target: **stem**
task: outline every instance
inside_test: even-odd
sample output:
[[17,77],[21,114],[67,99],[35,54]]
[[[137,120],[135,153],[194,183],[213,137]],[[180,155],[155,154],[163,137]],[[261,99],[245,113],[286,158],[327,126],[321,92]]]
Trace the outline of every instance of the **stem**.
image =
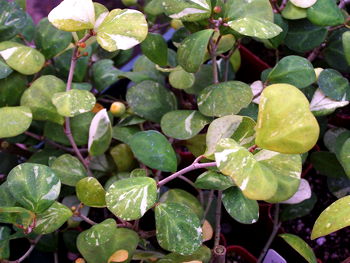
[[35,240],[31,241],[31,245],[25,254],[18,259],[14,261],[8,261],[8,263],[18,263],[22,262],[31,254],[34,249],[36,244],[38,243],[42,236],[43,235],[40,235],[36,237]]
[[216,222],[215,233],[214,250],[215,248],[215,247],[219,246],[220,239],[221,227],[221,208],[222,194],[222,190],[218,191],[217,203],[216,212]]
[[85,221],[87,223],[91,225],[96,225],[97,223],[90,219],[86,216],[82,214],[79,214],[79,217]]
[[212,201],[213,201],[214,191],[215,190],[211,190],[207,201],[207,205],[202,218],[201,223],[203,224],[210,209]]
[[218,75],[217,58],[216,59],[217,53],[216,55],[217,51],[218,44],[220,40],[221,35],[218,39],[216,45],[214,42],[212,37],[210,40],[210,47],[209,49],[211,57],[212,63],[213,76],[213,80],[214,84],[220,83],[219,82]]
[[158,182],[158,187],[160,187],[173,180],[181,175],[182,175],[193,170],[210,167],[216,166],[216,162],[206,163],[195,163],[194,161],[194,163],[187,167],[179,171],[164,179]]
[[317,58],[321,51],[326,45],[327,44],[323,43],[318,47],[317,47],[311,52],[307,58],[310,62],[314,61]]
[[[76,67],[77,61],[79,58],[79,43],[83,43],[90,38],[93,34],[93,32],[90,32],[81,39],[76,45],[73,51],[73,55],[72,55],[70,68],[67,82],[66,91],[70,91],[71,89],[74,73]],[[92,176],[92,172],[90,170],[88,166],[88,164],[83,157],[76,143],[72,134],[70,123],[70,118],[66,116],[65,121],[65,133],[76,155],[81,162],[83,164],[87,171],[89,176]]]
[[273,229],[268,240],[265,245],[258,259],[257,263],[261,263],[264,258],[267,251],[271,245],[281,225],[281,223],[279,223],[279,204],[277,204],[275,205],[274,218],[273,225]]
[[54,254],[54,263],[59,263],[58,253],[56,251]]

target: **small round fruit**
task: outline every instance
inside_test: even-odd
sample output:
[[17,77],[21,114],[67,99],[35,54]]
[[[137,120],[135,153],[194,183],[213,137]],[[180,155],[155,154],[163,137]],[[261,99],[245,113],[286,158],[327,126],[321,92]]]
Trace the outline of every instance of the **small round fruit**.
[[125,113],[126,109],[125,105],[123,103],[119,102],[115,102],[111,105],[110,110],[110,112],[114,115],[112,116],[118,117],[122,116]]
[[137,4],[137,0],[122,0],[122,3],[126,6],[132,6]]
[[172,19],[170,23],[171,27],[175,29],[176,30],[181,28],[182,26],[183,28],[183,24],[181,20],[177,19]]
[[222,9],[220,6],[215,6],[213,10],[213,12],[217,14],[221,13]]

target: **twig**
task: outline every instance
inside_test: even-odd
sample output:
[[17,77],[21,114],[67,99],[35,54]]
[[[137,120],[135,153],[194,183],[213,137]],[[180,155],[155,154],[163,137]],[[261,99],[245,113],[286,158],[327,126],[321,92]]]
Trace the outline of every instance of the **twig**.
[[201,222],[203,224],[210,209],[212,201],[213,201],[214,191],[215,190],[211,190],[209,194],[208,200],[207,201],[207,205],[205,211],[204,210],[203,216]]
[[[217,44],[214,43],[213,38],[210,39],[209,52],[211,56],[212,63],[213,79],[214,84],[215,84],[219,83],[218,74],[217,57],[216,59],[217,53]],[[218,38],[217,43],[219,43],[220,38],[219,40]]]
[[219,245],[220,240],[221,226],[221,207],[222,195],[222,191],[218,191],[217,203],[216,212],[216,220],[215,235],[214,248]]
[[56,252],[54,252],[54,263],[59,263],[58,253]]
[[204,205],[204,200],[203,193],[200,189],[199,190],[196,186],[192,181],[185,177],[181,175],[179,176],[178,177],[178,178],[184,181],[189,184],[194,188],[195,188],[198,193],[199,197],[199,198],[201,205]]
[[326,43],[322,43],[319,47],[317,47],[311,52],[307,58],[310,62],[314,61],[317,58],[321,51],[326,45]]
[[177,172],[158,182],[158,186],[160,187],[164,185],[170,181],[173,180],[179,176],[184,174],[193,170],[210,167],[216,166],[216,162],[206,163],[196,163],[196,160],[194,163],[187,167]]
[[97,223],[90,219],[86,216],[80,213],[77,215],[87,223],[91,225],[96,225]]
[[[39,241],[41,239],[42,235],[40,235],[36,237],[35,240],[31,241],[31,244],[29,248],[24,255],[19,258],[19,259],[12,261],[6,261],[9,263],[18,263],[22,262],[31,254],[34,249],[36,245]],[[4,262],[6,262],[5,260]]]
[[279,223],[279,204],[276,204],[275,207],[273,225],[273,229],[268,240],[263,249],[258,259],[257,263],[261,263],[264,258],[267,251],[271,245],[281,225],[281,223]]

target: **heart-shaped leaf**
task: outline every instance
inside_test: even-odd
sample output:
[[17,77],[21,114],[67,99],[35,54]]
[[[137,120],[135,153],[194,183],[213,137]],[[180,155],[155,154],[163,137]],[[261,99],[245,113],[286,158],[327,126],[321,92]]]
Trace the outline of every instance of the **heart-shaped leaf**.
[[207,30],[202,30],[188,36],[181,44],[178,49],[177,54],[177,59],[180,66],[187,72],[194,73],[198,71],[200,67],[204,62],[205,56],[207,51],[207,47],[210,39],[214,31],[211,29],[205,29]]
[[110,257],[117,251],[122,250],[128,251],[128,259],[124,262],[129,262],[137,247],[139,240],[137,233],[132,230],[124,228],[117,228],[116,222],[112,219],[107,219],[101,223],[93,226],[89,229],[79,234],[77,241],[77,246],[79,251],[83,256],[85,260],[89,263],[104,262],[108,262]]
[[17,135],[21,134],[29,128],[32,121],[32,114],[31,110],[27,107],[23,106],[19,106],[17,107],[6,107],[0,108],[0,119],[2,120],[0,123],[0,138],[11,137],[17,136]]
[[80,161],[75,157],[69,154],[64,154],[59,157],[53,161],[52,165],[51,163],[51,168],[59,178],[62,184],[65,184],[71,186],[75,186],[79,180],[80,180],[87,176],[87,173],[84,167]]
[[[294,86],[286,84],[277,84],[266,87],[261,96],[259,107],[258,121],[256,131],[256,143],[259,147],[277,152],[293,154],[308,152],[316,143],[319,135],[319,127],[317,121],[309,109],[309,102],[302,92]],[[288,95],[288,100],[281,100],[287,93]]]
[[226,138],[232,138],[242,146],[247,147],[254,145],[255,133],[254,127],[255,129],[256,124],[254,120],[248,117],[235,115],[229,115],[213,120],[209,126],[206,137],[206,141],[207,149],[204,155],[208,158],[211,158],[215,151],[216,145],[221,139]]
[[203,114],[207,116],[212,116],[221,117],[227,115],[237,114],[241,109],[248,106],[252,100],[253,96],[250,86],[242,82],[238,81],[231,81],[218,84],[214,84],[206,88],[199,94],[198,99],[198,105],[199,111]]
[[[11,106],[15,106],[19,105],[21,97],[23,93],[27,88],[27,80],[25,76],[21,74],[15,72],[10,75],[0,80],[1,91],[0,96],[0,107]],[[1,65],[1,60],[0,63]]]
[[[343,14],[341,10],[334,1],[330,0],[317,0],[312,6],[307,9],[307,17],[313,24],[321,26],[334,26],[339,25],[344,23],[344,18]],[[297,0],[292,0],[295,1]],[[315,0],[310,0],[313,1]]]
[[195,76],[193,73],[189,73],[184,70],[181,67],[180,69],[172,71],[169,75],[169,83],[170,83],[172,87],[179,89],[188,89],[192,87],[194,85],[195,81]]
[[234,184],[231,178],[231,177],[223,175],[224,174],[213,172],[215,171],[209,171],[205,172],[199,176],[197,178],[195,182],[196,187],[201,189],[218,190],[225,190],[230,187],[234,186]]
[[136,161],[134,157],[133,153],[129,146],[126,144],[118,144],[110,150],[110,153],[118,169],[118,172],[128,172],[132,170],[136,165]]
[[127,101],[133,111],[138,115],[148,120],[154,121],[159,123],[161,119],[164,114],[177,108],[177,103],[174,94],[158,83],[150,80],[146,80],[128,89],[126,96]]
[[241,0],[231,0],[226,2],[224,7],[225,13],[225,17],[227,17],[231,20],[239,18],[247,17],[251,17],[259,19],[265,19],[273,23],[273,12],[271,4],[268,0],[253,0],[249,1]]
[[29,230],[30,233],[32,229],[29,229],[33,226],[36,216],[34,213],[28,210],[21,207],[0,207],[0,221],[1,223],[14,224],[14,225],[23,227],[25,230]]
[[40,52],[35,49],[15,42],[6,41],[0,43],[0,55],[6,62],[11,68],[25,75],[31,75],[39,72],[44,65],[45,61],[44,56]]
[[312,240],[317,238],[323,236],[327,235],[350,225],[350,208],[349,204],[350,200],[350,196],[346,196],[338,200],[331,204],[328,208],[323,211],[317,219],[312,230],[311,237]]
[[55,106],[59,114],[66,117],[73,117],[83,113],[91,111],[95,105],[96,99],[94,95],[90,92],[85,90],[80,90],[75,89],[65,92],[55,93],[52,98],[52,102]]
[[259,218],[259,206],[257,201],[246,198],[238,187],[231,187],[223,192],[222,201],[225,208],[228,213],[236,220],[241,223],[246,224],[252,224],[256,222]]
[[21,106],[27,106],[32,110],[34,120],[50,121],[55,122],[59,124],[63,124],[64,118],[60,115],[58,113],[55,106],[52,104],[51,100],[54,94],[58,92],[63,92],[65,89],[65,83],[57,77],[51,75],[47,75],[39,78],[33,82],[29,89],[24,92],[21,99]]
[[64,205],[58,202],[54,202],[52,206],[48,208],[45,212],[42,213],[37,215],[36,226],[34,230],[35,233],[40,234],[47,234],[51,233],[55,231],[63,225],[72,215],[73,214],[71,210]]
[[283,238],[286,242],[302,256],[307,262],[312,263],[316,263],[318,262],[314,253],[311,247],[303,240],[299,237],[295,235],[284,233],[286,234],[280,234],[279,237]]
[[15,200],[25,208],[37,213],[41,213],[48,209],[55,201],[59,195],[61,187],[61,183],[59,179],[51,169],[44,165],[29,163],[23,163],[12,169],[7,178],[8,188]]
[[52,58],[60,52],[64,50],[71,43],[72,37],[71,33],[59,30],[50,23],[47,18],[43,18],[39,23],[36,28],[35,43],[38,50],[48,59]]
[[279,154],[279,153],[266,150],[262,150],[253,156],[258,162],[266,167],[276,175],[277,183],[278,185],[275,194],[266,201],[273,203],[278,203],[286,200],[292,197],[298,190],[300,182],[300,178],[302,170],[302,161],[300,155],[296,154]]
[[201,219],[203,215],[203,208],[201,204],[196,197],[195,197],[189,193],[181,189],[170,189],[162,195],[159,201],[163,203],[176,203],[184,205],[188,207]]
[[316,81],[316,77],[314,69],[311,63],[306,59],[302,57],[296,56],[287,56],[280,60],[277,64],[272,70],[269,74],[267,80],[271,83],[285,83],[293,85],[299,88],[304,88],[308,86]]
[[88,206],[93,207],[106,207],[106,202],[105,197],[106,193],[104,189],[100,183],[96,178],[91,177],[87,177],[82,179],[76,184],[76,191],[78,199],[83,203]]
[[159,244],[163,249],[181,254],[182,255],[190,255],[196,251],[201,246],[202,240],[202,229],[198,217],[191,209],[184,205],[176,203],[163,203],[156,206],[155,211],[157,238]]
[[253,17],[243,17],[245,18],[241,18],[228,22],[228,25],[233,29],[243,35],[247,36],[256,37],[262,39],[269,39],[275,37],[281,33],[282,29],[277,25],[269,21],[264,19],[260,19]]
[[216,147],[215,158],[218,169],[224,174],[231,177],[247,198],[255,200],[265,200],[271,198],[276,192],[278,186],[278,182],[276,176],[269,168],[264,165],[260,164],[248,150],[238,144],[233,140],[229,138],[219,140]]
[[118,50],[118,49],[125,50],[129,49],[141,43],[147,37],[148,31],[148,25],[146,20],[143,14],[137,10],[129,9],[114,9],[107,15],[101,24],[96,30],[97,34],[97,40],[101,47],[110,52]]
[[209,17],[211,12],[211,1],[207,0],[164,0],[162,4],[165,14],[171,18],[175,19],[179,19],[183,21],[196,21],[204,19]]
[[162,134],[158,132],[153,130],[144,131],[137,133],[130,139],[129,143],[132,150],[137,159],[143,163],[151,168],[159,170],[168,172],[172,172],[176,171],[177,167],[177,161],[176,156],[174,150],[171,145],[166,138]]
[[210,119],[204,116],[197,111],[185,110],[180,110],[176,111],[172,111],[165,114],[162,118],[161,123],[161,127],[164,134],[168,136],[176,139],[183,140],[189,139],[193,137],[199,133],[210,121]]
[[162,35],[154,33],[148,33],[147,38],[142,42],[141,47],[143,54],[153,62],[161,66],[167,66],[168,62],[168,47],[166,42]]
[[112,137],[112,128],[110,120],[107,113],[106,109],[103,109],[96,114],[92,121],[90,125],[89,133],[89,137],[88,144],[89,154],[93,156],[97,156],[103,154],[109,147]]
[[321,90],[326,96],[331,98],[331,99],[339,101],[345,99],[350,92],[350,90],[349,81],[345,78],[337,71],[333,69],[324,69],[320,74],[317,81],[318,85]]
[[112,137],[115,139],[128,144],[129,141],[132,136],[138,132],[140,132],[141,131],[139,127],[140,126],[130,126],[124,127],[120,126],[116,125],[118,126],[114,126],[112,130]]
[[61,30],[74,32],[86,29],[93,29],[95,22],[95,15],[94,6],[92,0],[64,0],[56,7],[50,12],[48,16],[48,20],[56,27]]
[[156,201],[157,197],[157,186],[155,180],[151,178],[147,177],[137,177],[135,178],[130,178],[117,181],[110,186],[106,195],[106,200],[108,209],[116,215],[116,216],[128,221],[138,219],[142,217],[146,212],[149,209],[153,206]]

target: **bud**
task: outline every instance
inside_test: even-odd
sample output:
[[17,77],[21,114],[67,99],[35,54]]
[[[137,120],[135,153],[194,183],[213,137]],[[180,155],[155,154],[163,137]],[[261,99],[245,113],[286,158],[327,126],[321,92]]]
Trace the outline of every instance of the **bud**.
[[176,30],[184,26],[183,25],[183,24],[181,20],[177,19],[172,19],[170,23],[170,26]]
[[80,41],[77,45],[81,48],[86,48],[86,43],[85,42],[81,42],[80,44]]
[[118,117],[122,116],[125,113],[126,109],[125,105],[121,102],[115,102],[111,105],[110,110],[110,112],[114,115],[112,116]]
[[75,263],[85,263],[86,262],[83,258],[79,258],[75,260]]
[[221,13],[222,9],[220,6],[215,6],[213,10],[213,12],[217,14]]

